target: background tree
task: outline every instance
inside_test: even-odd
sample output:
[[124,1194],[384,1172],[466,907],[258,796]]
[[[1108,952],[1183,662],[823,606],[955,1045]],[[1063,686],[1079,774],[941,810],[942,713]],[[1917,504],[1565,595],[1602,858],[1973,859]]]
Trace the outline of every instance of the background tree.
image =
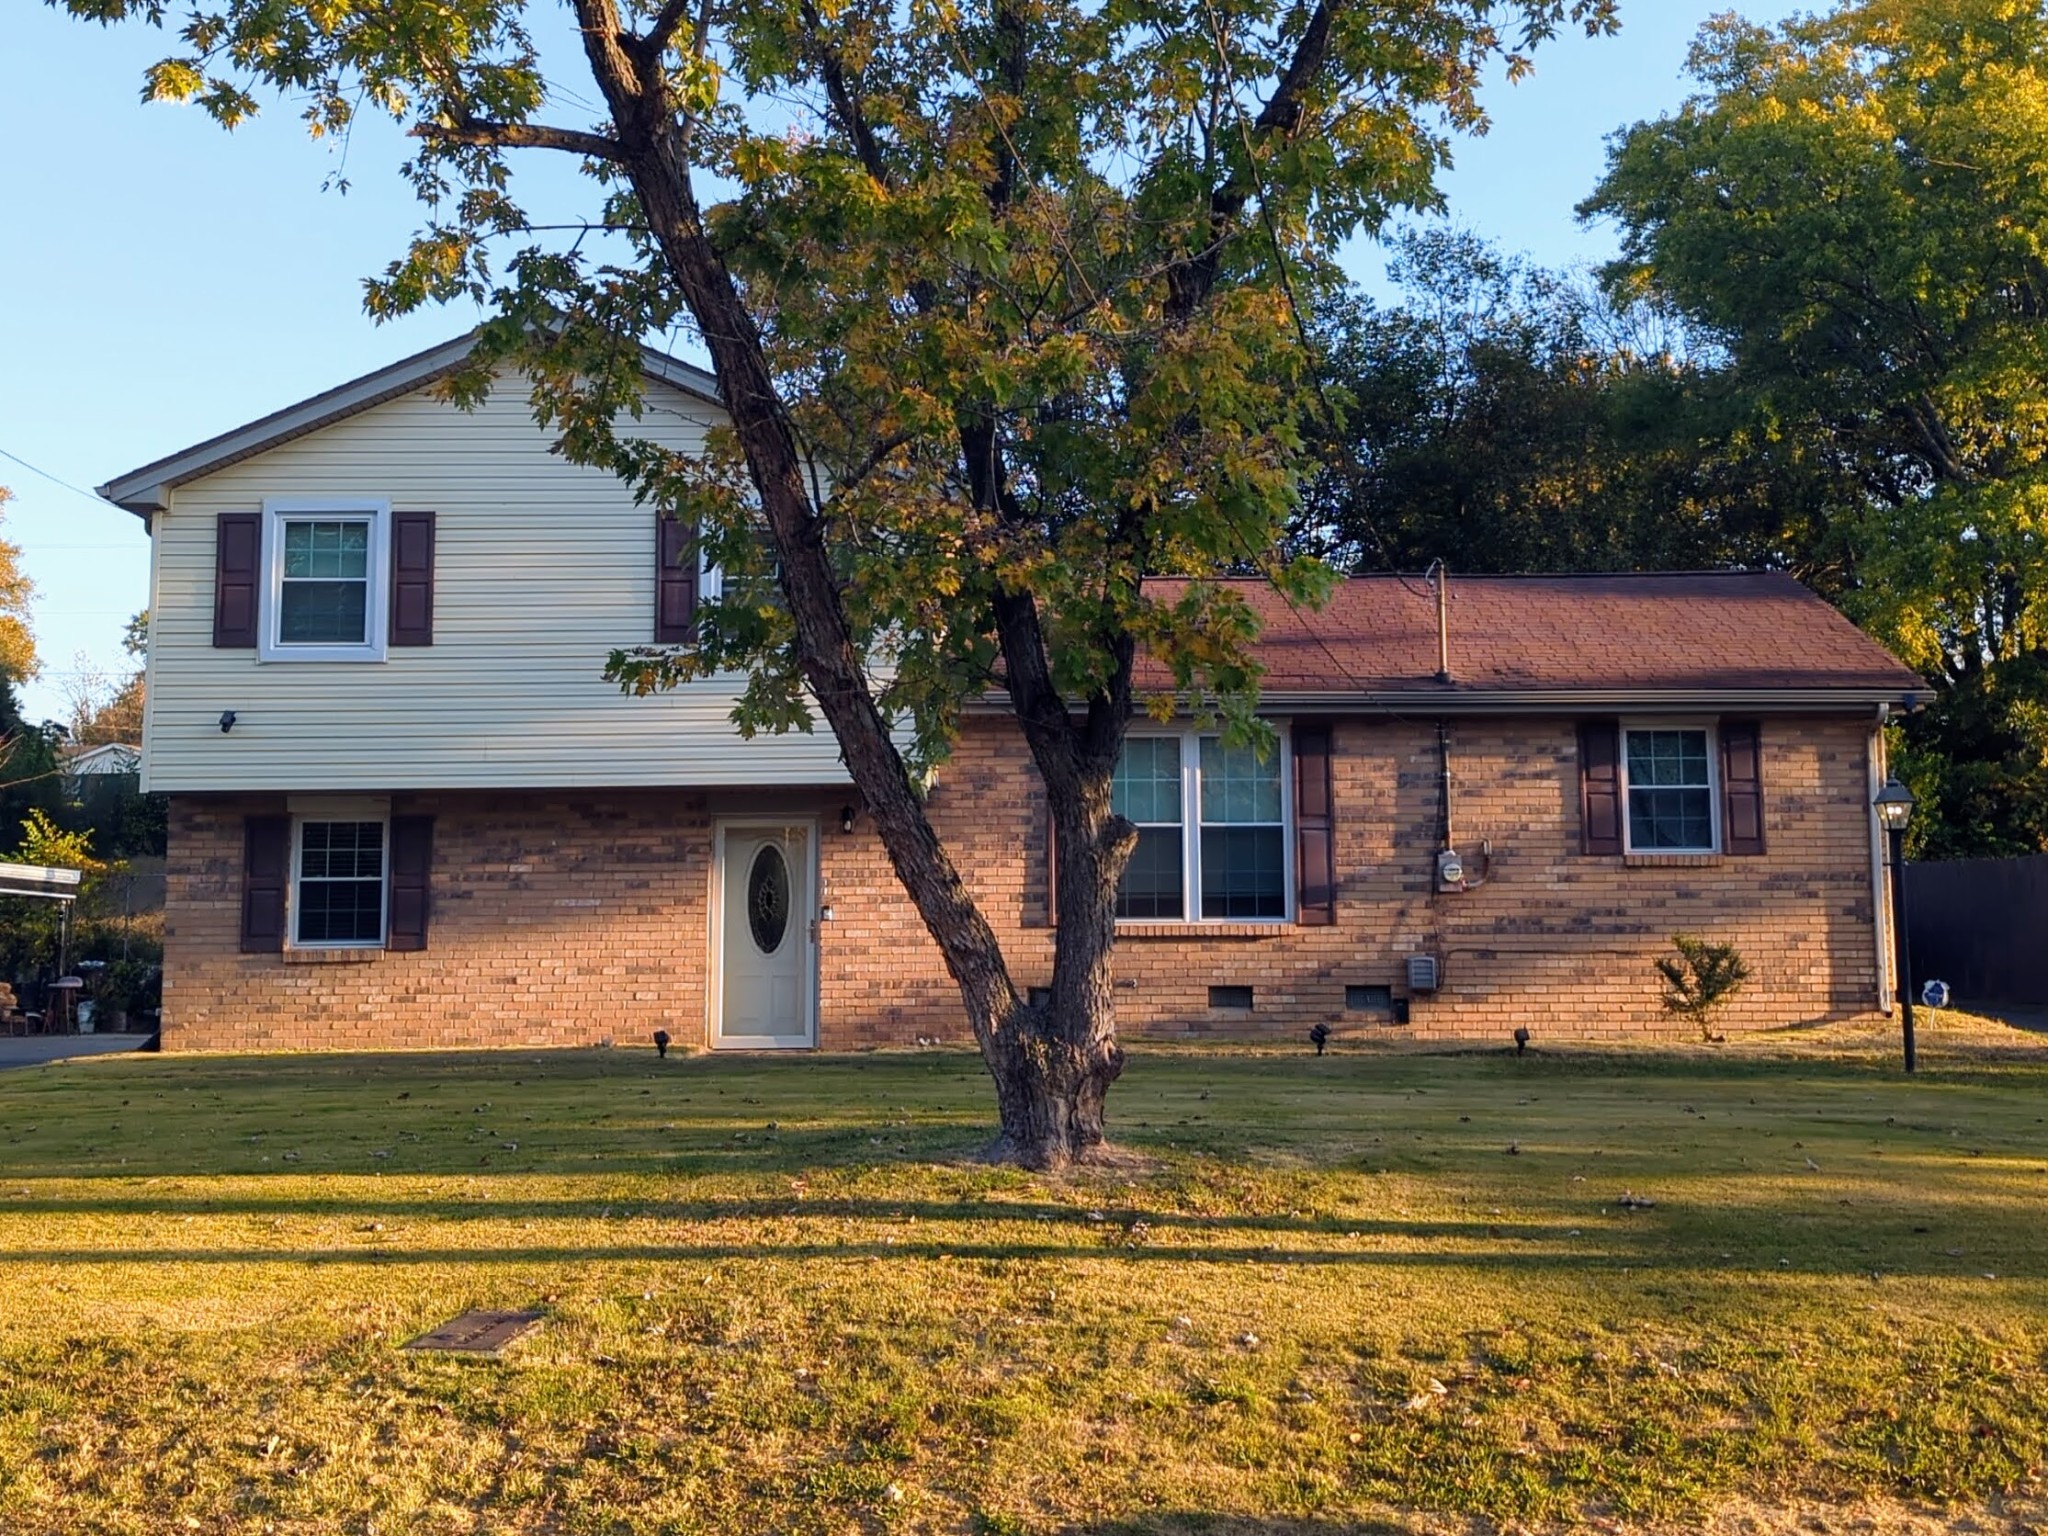
[[1786,568],[1826,591],[1839,584],[1828,530],[1831,486],[1828,469],[1801,445],[1750,432],[1711,347],[1702,356],[1680,324],[1643,301],[1616,303],[1591,281],[1508,257],[1471,235],[1432,230],[1403,236],[1390,272],[1403,291],[1400,304],[1380,309],[1352,293],[1333,294],[1318,315],[1328,388],[1348,403],[1339,429],[1320,430],[1314,447],[1321,466],[1307,485],[1300,521],[1303,544],[1348,566],[1417,570],[1441,558],[1455,571],[1492,572],[1697,568],[1734,564]]
[[87,748],[110,744],[140,744],[146,691],[146,670],[143,664],[147,653],[149,616],[146,609],[129,620],[124,632],[123,650],[129,660],[129,668],[121,673],[98,664],[85,652],[79,652],[63,688],[70,742],[76,747]]
[[1903,725],[1898,756],[1929,812],[1915,820],[1917,850],[1932,856],[2040,851],[2048,840],[2048,408],[2048,22],[2038,4],[2001,0],[1859,0],[1770,30],[1725,17],[1704,30],[1690,61],[1705,90],[1673,115],[1633,127],[1616,144],[1604,182],[1581,211],[1619,224],[1624,254],[1603,275],[1616,296],[1654,295],[1726,354],[1725,377],[1753,439],[1803,443],[1842,488],[1829,517],[1841,567],[1839,601],[1929,677],[1934,707]]
[[[317,133],[342,131],[363,104],[399,117],[420,146],[407,171],[429,207],[429,225],[369,293],[375,314],[468,294],[496,314],[459,396],[473,399],[493,361],[518,362],[570,460],[614,469],[736,574],[773,574],[780,600],[757,602],[758,581],[705,608],[695,646],[613,658],[626,685],[651,690],[725,667],[748,670],[743,728],[798,729],[824,716],[903,886],[945,958],[996,1084],[1003,1156],[1052,1167],[1102,1144],[1104,1095],[1121,1068],[1109,974],[1114,895],[1136,832],[1111,810],[1111,776],[1135,708],[1134,662],[1146,650],[1170,668],[1179,698],[1256,738],[1250,613],[1214,575],[1256,568],[1300,602],[1316,598],[1326,573],[1277,556],[1301,463],[1305,349],[1295,302],[1341,240],[1397,207],[1429,204],[1448,129],[1477,123],[1476,81],[1571,20],[1609,26],[1613,0],[1422,0],[1392,8],[1335,0],[925,0],[573,2],[577,58],[542,59],[539,14],[518,0],[390,0],[360,7],[264,0],[57,0],[78,17],[176,25],[183,46],[149,73],[149,95],[195,101],[231,127],[270,89],[302,102]],[[1058,935],[1048,1003],[1025,1003],[990,926],[926,817],[921,789],[972,699],[1005,696],[1045,787],[1056,838]],[[686,320],[708,349],[732,423],[701,461],[631,434],[641,388],[631,343]],[[533,147],[570,153],[588,169],[609,245],[541,235],[514,199],[508,153]],[[571,70],[600,105],[593,121],[541,120]]]
[[[41,671],[30,621],[30,608],[36,591],[33,583],[22,570],[22,551],[18,544],[0,539],[0,675],[13,684],[33,680]],[[10,489],[0,485],[0,520],[4,520],[5,508],[14,496]]]

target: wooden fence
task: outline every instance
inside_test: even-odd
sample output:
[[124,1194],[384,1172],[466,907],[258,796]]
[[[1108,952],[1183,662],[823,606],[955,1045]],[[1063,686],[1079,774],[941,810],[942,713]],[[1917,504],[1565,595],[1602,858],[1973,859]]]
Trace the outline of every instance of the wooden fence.
[[1917,984],[1933,978],[1949,983],[1957,1007],[2048,1004],[2048,854],[2024,857],[1964,860],[1908,864],[1905,879],[1912,972]]

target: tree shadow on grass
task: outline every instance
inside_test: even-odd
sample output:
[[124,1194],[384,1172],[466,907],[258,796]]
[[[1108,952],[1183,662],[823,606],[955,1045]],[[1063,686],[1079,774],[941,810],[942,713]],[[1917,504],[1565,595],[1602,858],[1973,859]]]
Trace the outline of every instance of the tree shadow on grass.
[[[1294,1518],[1186,1510],[1154,1512],[1140,1517],[1055,1527],[1056,1536],[1414,1536],[1416,1524],[1391,1518]],[[1481,1522],[1447,1522],[1438,1520],[1431,1523],[1432,1530],[1445,1530],[1453,1524],[1466,1524],[1479,1530]],[[1000,1524],[982,1527],[991,1531],[1002,1530]]]

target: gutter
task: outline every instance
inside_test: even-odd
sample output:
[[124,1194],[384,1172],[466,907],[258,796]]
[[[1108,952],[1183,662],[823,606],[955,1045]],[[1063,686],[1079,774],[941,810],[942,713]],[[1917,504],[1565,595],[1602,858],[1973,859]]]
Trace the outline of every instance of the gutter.
[[1888,767],[1884,731],[1891,712],[1887,703],[1876,705],[1874,722],[1868,736],[1866,805],[1869,833],[1873,931],[1878,1010],[1887,1017],[1893,1015],[1896,995],[1894,949],[1891,942],[1892,906],[1889,896],[1890,872],[1884,833],[1873,802],[1886,781]]
[[[1771,712],[1914,710],[1921,706],[1925,684],[1916,688],[1869,685],[1754,688],[1616,689],[1380,689],[1357,691],[1261,690],[1259,697],[1260,713],[1300,715],[1380,713],[1420,718],[1459,714],[1588,713],[1626,710],[1675,713],[1740,709]],[[987,694],[967,707],[973,712],[1009,713],[1009,702],[1000,694]]]

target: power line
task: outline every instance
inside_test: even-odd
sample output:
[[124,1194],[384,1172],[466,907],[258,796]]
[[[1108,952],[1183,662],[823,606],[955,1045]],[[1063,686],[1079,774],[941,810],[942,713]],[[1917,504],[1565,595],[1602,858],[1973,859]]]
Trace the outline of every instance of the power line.
[[98,507],[104,508],[110,505],[105,500],[1,447],[0,455],[52,483],[92,502]]

